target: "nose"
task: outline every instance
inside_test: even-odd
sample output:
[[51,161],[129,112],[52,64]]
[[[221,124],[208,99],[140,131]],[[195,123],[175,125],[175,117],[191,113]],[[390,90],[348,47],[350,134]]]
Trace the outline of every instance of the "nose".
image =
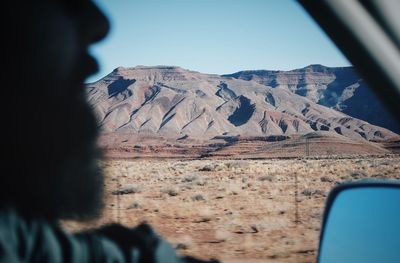
[[85,31],[88,39],[87,40],[90,44],[97,42],[105,38],[110,30],[110,23],[108,19],[105,15],[99,8],[98,6],[91,1],[89,1],[89,5],[86,11],[83,19],[85,20],[83,24],[85,25]]

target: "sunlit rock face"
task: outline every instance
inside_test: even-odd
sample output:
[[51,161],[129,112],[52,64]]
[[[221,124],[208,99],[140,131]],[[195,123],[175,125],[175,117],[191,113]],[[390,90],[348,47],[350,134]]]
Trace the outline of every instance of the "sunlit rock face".
[[356,99],[359,91],[366,88],[362,80],[357,77],[351,68],[328,68],[321,66],[310,66],[303,69],[286,72],[278,71],[247,71],[224,76],[201,73],[170,66],[160,66],[150,67],[139,66],[131,68],[118,68],[98,81],[87,85],[88,100],[95,110],[103,132],[108,133],[140,134],[161,136],[171,138],[192,138],[209,139],[219,136],[228,136],[245,135],[258,136],[299,135],[316,132],[366,140],[380,140],[389,139],[397,135],[393,132],[348,115],[342,112],[354,112],[350,102]]
[[287,71],[278,71],[258,70],[242,71],[224,76],[256,82],[270,87],[283,89],[307,98],[314,102],[337,110],[347,114],[353,117],[361,119],[375,125],[383,127],[400,134],[400,126],[395,120],[387,111],[384,106],[370,90],[362,79],[358,76],[353,67],[327,67],[320,65],[311,65],[304,68]]

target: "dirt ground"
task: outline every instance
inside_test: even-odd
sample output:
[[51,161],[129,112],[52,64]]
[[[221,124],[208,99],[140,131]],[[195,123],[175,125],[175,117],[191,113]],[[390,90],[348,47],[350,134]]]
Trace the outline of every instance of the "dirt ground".
[[366,178],[381,179],[400,179],[400,155],[385,155],[377,157],[325,158],[304,158],[285,160],[276,159],[254,160],[137,160],[110,160],[102,163],[106,173],[106,207],[102,219],[82,225],[74,222],[64,222],[66,228],[73,231],[113,222],[117,222],[133,227],[143,221],[150,223],[159,234],[175,246],[181,254],[192,255],[205,259],[216,258],[226,262],[315,262],[324,203],[330,189],[337,184]]

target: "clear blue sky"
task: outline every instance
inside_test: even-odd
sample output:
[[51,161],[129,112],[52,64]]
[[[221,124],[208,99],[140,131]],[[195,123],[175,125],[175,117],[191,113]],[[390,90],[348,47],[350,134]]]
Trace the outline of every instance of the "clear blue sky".
[[225,74],[247,69],[277,69],[286,70],[303,67],[312,64],[322,64],[328,66],[346,66],[350,64],[329,39],[319,28],[298,3],[293,0],[94,0],[108,16],[112,25],[112,29],[107,39],[93,47],[92,52],[99,59],[101,70],[97,75],[92,77],[87,81],[94,81],[104,76],[119,66],[132,67],[138,65],[173,65],[206,73]]

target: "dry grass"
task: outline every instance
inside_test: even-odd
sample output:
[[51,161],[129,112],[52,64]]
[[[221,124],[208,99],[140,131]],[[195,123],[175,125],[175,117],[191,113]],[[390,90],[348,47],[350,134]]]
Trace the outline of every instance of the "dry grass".
[[[216,258],[230,260],[246,259],[276,262],[315,262],[316,252],[324,202],[329,190],[338,183],[366,178],[387,179],[385,178],[400,179],[400,156],[382,156],[381,158],[313,159],[278,160],[239,160],[149,161],[109,161],[102,163],[107,174],[106,208],[103,217],[89,226],[98,225],[110,222],[119,222],[132,227],[143,221],[149,222],[164,237],[177,247],[182,254],[189,254],[204,258]],[[133,186],[140,186],[140,191],[132,191],[126,194],[114,195],[111,194]],[[67,229],[75,230],[86,227],[73,222],[66,222]],[[296,175],[298,183],[296,191],[295,179]],[[298,218],[296,218],[296,206],[298,210]]]

